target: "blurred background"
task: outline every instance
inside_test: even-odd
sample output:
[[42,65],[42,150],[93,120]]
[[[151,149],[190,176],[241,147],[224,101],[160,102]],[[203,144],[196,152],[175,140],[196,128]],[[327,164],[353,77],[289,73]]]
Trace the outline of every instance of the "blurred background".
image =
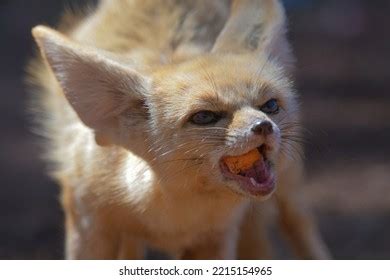
[[[297,87],[300,92],[307,140],[306,151],[307,181],[301,192],[310,202],[318,218],[322,233],[335,259],[390,259],[390,32],[390,1],[336,0],[317,1],[285,0],[290,26],[290,36],[297,58]],[[55,25],[64,7],[88,1],[32,0],[0,0],[0,33],[2,39],[0,45],[0,87],[1,91],[0,118],[0,259],[63,259],[63,217],[58,200],[58,188],[45,174],[44,164],[39,158],[38,140],[30,130],[30,117],[25,110],[28,93],[23,81],[25,64],[33,52],[33,44],[30,34],[30,28],[39,23]]]

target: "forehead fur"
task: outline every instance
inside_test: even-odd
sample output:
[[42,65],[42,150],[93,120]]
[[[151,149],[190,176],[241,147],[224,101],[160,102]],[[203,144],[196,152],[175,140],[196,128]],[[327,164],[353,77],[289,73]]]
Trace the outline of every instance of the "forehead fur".
[[150,103],[159,104],[159,108],[155,108],[154,112],[166,120],[171,118],[179,122],[190,113],[200,110],[225,111],[233,111],[245,105],[259,105],[270,98],[279,98],[283,104],[293,97],[290,82],[280,66],[274,61],[264,56],[256,55],[230,55],[207,56],[183,63],[174,65],[170,65],[156,71],[154,79],[154,88]]

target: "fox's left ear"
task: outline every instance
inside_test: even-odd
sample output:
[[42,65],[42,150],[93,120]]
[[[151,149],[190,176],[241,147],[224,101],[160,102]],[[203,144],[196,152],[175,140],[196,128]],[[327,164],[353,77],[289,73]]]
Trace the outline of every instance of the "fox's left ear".
[[119,120],[121,116],[127,116],[132,125],[131,129],[134,137],[141,131],[146,130],[141,126],[146,125],[147,113],[145,104],[150,88],[150,80],[133,69],[124,66],[111,59],[103,51],[78,45],[63,35],[47,27],[40,26],[33,28],[33,36],[37,42],[43,56],[52,70],[70,104],[75,110],[82,122],[94,130],[98,144],[106,145],[117,141],[120,136]]
[[217,38],[212,50],[212,52],[232,52],[237,53],[248,52],[262,52],[269,56],[276,58],[286,67],[293,61],[289,45],[286,36],[286,18],[284,9],[281,3],[277,0],[233,0],[230,15],[223,29]]

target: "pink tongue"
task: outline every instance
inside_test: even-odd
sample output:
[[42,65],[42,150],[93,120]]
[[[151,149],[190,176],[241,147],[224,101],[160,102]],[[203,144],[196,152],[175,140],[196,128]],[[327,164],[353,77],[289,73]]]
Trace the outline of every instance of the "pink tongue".
[[248,178],[254,178],[257,183],[261,183],[267,180],[267,169],[264,160],[258,160],[251,168],[240,173],[240,175],[241,175]]

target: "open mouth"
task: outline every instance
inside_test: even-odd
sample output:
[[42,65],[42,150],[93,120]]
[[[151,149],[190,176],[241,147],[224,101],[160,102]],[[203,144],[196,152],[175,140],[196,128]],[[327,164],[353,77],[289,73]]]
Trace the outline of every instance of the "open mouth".
[[255,196],[265,196],[270,194],[275,188],[275,177],[271,162],[266,158],[265,149],[266,147],[263,145],[250,151],[246,154],[238,156],[231,156],[223,157],[220,161],[220,167],[223,175],[228,179],[236,181],[243,191]]

